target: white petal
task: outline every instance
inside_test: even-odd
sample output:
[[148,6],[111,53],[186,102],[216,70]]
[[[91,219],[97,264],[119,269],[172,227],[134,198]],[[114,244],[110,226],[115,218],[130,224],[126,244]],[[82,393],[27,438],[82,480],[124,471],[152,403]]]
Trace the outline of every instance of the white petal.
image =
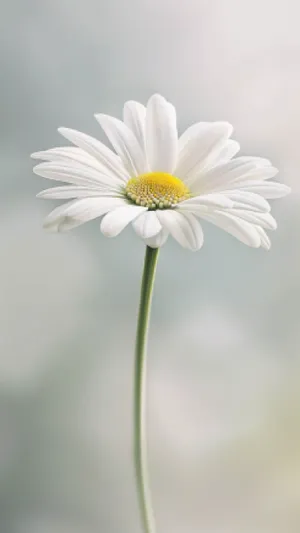
[[75,185],[93,187],[105,189],[112,192],[122,192],[122,187],[119,181],[110,176],[102,174],[98,171],[80,164],[81,163],[68,163],[64,161],[60,161],[58,162],[47,162],[39,164],[33,168],[33,172],[43,177],[57,181],[62,181],[67,183],[71,183]]
[[179,138],[178,145],[179,154],[181,152],[187,143],[201,132],[207,132],[210,128],[213,123],[211,122],[199,122],[194,124],[189,127],[183,132]]
[[225,146],[221,151],[218,158],[217,164],[225,163],[226,162],[232,159],[239,151],[240,150],[240,146],[238,142],[234,140],[228,140],[226,145]]
[[190,198],[181,202],[177,204],[176,209],[180,210],[191,211],[191,212],[204,209],[202,208],[205,207],[226,208],[233,208],[233,201],[226,196],[221,194],[215,194],[211,193],[213,194],[201,195]]
[[103,129],[114,148],[119,155],[126,169],[131,177],[147,172],[147,168],[144,154],[140,145],[137,139],[129,127],[125,125],[122,121],[110,116],[102,114],[97,114],[95,117]]
[[177,167],[174,172],[175,175],[183,179],[187,184],[191,185],[199,173],[205,169],[208,165],[212,165],[218,158],[222,150],[226,145],[229,136],[232,130],[231,124],[225,123],[213,123],[205,129],[200,122],[198,128],[194,127],[193,133],[184,145],[179,154]]
[[252,162],[255,164],[257,168],[262,167],[271,166],[271,161],[265,158],[254,156],[240,156],[239,159],[244,161],[245,162]]
[[204,214],[200,217],[214,224],[235,237],[242,242],[247,245],[255,248],[259,247],[261,243],[261,239],[254,225],[247,222],[241,219],[226,212],[216,211],[209,214]]
[[198,220],[193,215],[188,213],[184,214],[175,210],[167,209],[165,210],[158,210],[157,215],[163,227],[167,229],[173,237],[175,239],[185,248],[187,248],[193,251],[200,249],[203,243],[203,232]]
[[98,160],[103,166],[106,169],[114,176],[119,178],[122,182],[126,182],[130,177],[124,166],[116,154],[114,154],[111,150],[98,140],[79,131],[67,128],[59,128],[58,132],[74,144]]
[[146,107],[138,102],[133,101],[129,101],[125,103],[123,113],[123,119],[126,126],[132,131],[140,145],[145,154],[145,131],[146,111]]
[[126,205],[126,201],[119,198],[86,198],[84,199],[76,200],[63,204],[52,211],[46,218],[44,224],[45,229],[52,231],[66,231],[98,217],[117,207]]
[[[182,151],[186,144],[191,140],[198,136],[200,133],[205,134],[213,127],[217,125],[222,125],[226,124],[228,127],[228,137],[232,134],[233,128],[229,123],[219,122],[198,122],[186,129],[180,137],[178,144],[179,148],[179,152]],[[233,140],[227,140],[226,144],[220,153],[220,156],[224,156],[226,155],[225,159],[228,160],[236,154],[240,148],[240,144]],[[232,153],[231,157],[227,156],[227,152],[229,155]]]
[[261,196],[257,194],[250,192],[245,191],[241,189],[235,190],[235,189],[231,191],[224,191],[223,194],[227,196],[227,197],[234,202],[233,207],[239,209],[247,209],[255,211],[270,212],[270,206],[268,202]]
[[242,219],[253,224],[259,225],[263,228],[270,230],[274,230],[278,227],[275,218],[269,213],[263,212],[254,212],[246,210],[237,209],[233,209],[228,211],[229,213]]
[[152,248],[158,248],[162,246],[166,241],[168,237],[169,233],[167,229],[163,228],[162,229],[157,235],[147,239],[144,239],[146,245]]
[[269,237],[266,233],[260,226],[256,226],[256,229],[261,239],[261,247],[267,250],[270,250],[271,246],[271,242]]
[[121,193],[114,193],[113,195],[111,191],[99,190],[99,188],[94,188],[74,186],[64,186],[54,187],[44,190],[37,194],[37,198],[50,199],[67,199],[76,198],[99,197],[104,197],[102,196],[111,197],[118,197],[122,198],[124,195]]
[[177,162],[178,150],[178,138],[176,120],[176,111],[172,105],[159,95],[154,95],[148,100],[146,119],[146,149],[149,166],[151,171],[160,171],[172,174]]
[[101,223],[101,230],[103,234],[107,237],[114,237],[118,235],[126,226],[136,218],[143,212],[148,209],[145,207],[131,205],[127,205],[116,209],[107,214],[103,219]]
[[30,155],[34,159],[42,159],[46,161],[64,161],[68,163],[77,162],[97,170],[102,173],[111,175],[115,178],[117,178],[116,174],[111,172],[106,166],[101,163],[94,157],[89,154],[85,151],[77,147],[68,146],[64,147],[59,147],[50,149],[43,151],[37,152]]
[[162,228],[161,224],[158,219],[157,215],[155,211],[146,211],[136,218],[133,222],[133,226],[136,232],[141,238],[146,239],[150,238],[156,235],[160,232]]
[[251,161],[248,162],[253,164],[253,169],[248,172],[250,173],[244,175],[237,178],[236,183],[241,183],[246,180],[259,180],[257,181],[263,180],[267,180],[274,177],[278,173],[278,169],[270,165],[266,166],[257,166],[255,162],[255,160]]
[[236,180],[248,176],[249,172],[255,170],[255,163],[249,161],[245,162],[242,158],[237,158],[225,163],[219,164],[210,170],[199,175],[193,184],[191,189],[194,194],[198,194],[222,190],[226,190],[227,188],[234,187]]
[[283,197],[289,194],[291,191],[290,187],[280,183],[271,181],[259,181],[249,180],[239,184],[238,186],[241,191],[250,192],[258,194],[267,199],[274,199]]

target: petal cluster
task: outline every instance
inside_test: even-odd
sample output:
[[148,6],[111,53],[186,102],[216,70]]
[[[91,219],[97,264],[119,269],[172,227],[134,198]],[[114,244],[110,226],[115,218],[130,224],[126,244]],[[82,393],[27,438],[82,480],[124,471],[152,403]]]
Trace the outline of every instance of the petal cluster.
[[[270,180],[278,173],[268,160],[258,157],[235,157],[239,150],[239,144],[230,138],[232,131],[231,125],[225,122],[200,122],[191,126],[179,137],[177,131],[176,112],[174,106],[158,94],[149,99],[146,107],[137,102],[129,101],[124,106],[123,121],[103,114],[95,115],[112,145],[112,150],[95,138],[75,130],[64,128],[58,130],[73,146],[54,148],[31,155],[45,161],[34,167],[34,172],[41,176],[64,184],[43,191],[37,196],[44,198],[68,200],[48,214],[43,226],[52,231],[66,231],[101,216],[101,232],[108,237],[115,237],[131,222],[135,231],[150,247],[161,247],[170,235],[184,247],[196,251],[203,245],[203,235],[200,219],[206,220],[226,231],[248,246],[270,249],[270,239],[265,230],[276,230],[276,222],[270,213],[270,205],[268,200],[284,196],[291,191],[288,186]],[[136,205],[126,194],[126,186],[130,179],[156,172],[168,174],[180,179],[190,192],[190,197],[164,209],[150,210],[142,205]]]

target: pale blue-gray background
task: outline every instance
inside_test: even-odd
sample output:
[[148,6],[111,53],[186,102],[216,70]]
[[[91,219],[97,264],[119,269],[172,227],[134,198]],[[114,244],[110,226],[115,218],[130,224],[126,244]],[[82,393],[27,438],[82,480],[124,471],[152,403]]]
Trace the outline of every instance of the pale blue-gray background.
[[251,250],[216,228],[205,225],[205,246],[194,255],[170,241],[161,252],[155,293],[149,355],[149,440],[151,475],[159,533],[298,533],[300,529],[300,461],[299,268],[300,64],[299,5],[297,0],[209,0],[127,0],[0,0],[1,79],[0,151],[1,163],[0,231],[1,243],[0,280],[0,533],[140,533],[131,462],[131,392],[136,311],[144,247],[129,228],[117,238],[109,241],[100,234],[97,220],[67,235],[52,236],[42,232],[42,219],[55,203],[35,199],[35,194],[48,184],[32,174],[29,153],[65,143],[55,129],[64,125],[104,138],[92,114],[99,111],[120,116],[125,99],[145,101],[154,92],[160,92],[177,106],[180,131],[197,120],[229,120],[235,127],[234,137],[242,144],[242,154],[268,156],[280,170],[279,179],[293,187],[293,196],[273,204],[279,228],[272,236],[272,251]]

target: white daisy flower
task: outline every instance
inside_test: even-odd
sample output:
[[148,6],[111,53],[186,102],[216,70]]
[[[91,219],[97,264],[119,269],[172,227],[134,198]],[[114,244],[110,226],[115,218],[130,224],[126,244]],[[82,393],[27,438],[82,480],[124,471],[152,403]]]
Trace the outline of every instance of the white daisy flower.
[[146,107],[137,102],[127,101],[124,107],[123,121],[103,114],[95,115],[112,145],[115,152],[96,139],[78,131],[60,127],[59,132],[76,146],[55,148],[32,154],[33,158],[47,160],[34,168],[34,172],[43,177],[69,184],[45,190],[37,195],[42,198],[70,200],[52,211],[45,220],[45,228],[54,231],[65,231],[102,216],[101,231],[107,237],[115,237],[130,223],[149,247],[156,248],[162,246],[170,233],[183,247],[195,251],[203,245],[203,234],[199,219],[207,220],[234,236],[248,246],[270,249],[270,240],[265,230],[276,229],[276,222],[270,213],[270,206],[267,200],[281,197],[291,192],[288,186],[269,180],[278,173],[268,160],[258,157],[234,157],[239,150],[239,144],[230,138],[232,127],[228,122],[200,122],[191,126],[178,138],[175,107],[159,95],[152,95]]

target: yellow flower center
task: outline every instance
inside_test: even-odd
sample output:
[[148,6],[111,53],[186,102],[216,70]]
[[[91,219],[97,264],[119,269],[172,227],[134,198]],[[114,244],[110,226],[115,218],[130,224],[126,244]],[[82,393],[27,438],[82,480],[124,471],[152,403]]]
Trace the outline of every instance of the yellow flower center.
[[192,196],[187,186],[178,178],[170,174],[161,172],[153,172],[131,178],[128,182],[125,189],[125,193],[128,198],[136,204],[147,207],[150,209],[160,209],[169,208],[186,199]]

